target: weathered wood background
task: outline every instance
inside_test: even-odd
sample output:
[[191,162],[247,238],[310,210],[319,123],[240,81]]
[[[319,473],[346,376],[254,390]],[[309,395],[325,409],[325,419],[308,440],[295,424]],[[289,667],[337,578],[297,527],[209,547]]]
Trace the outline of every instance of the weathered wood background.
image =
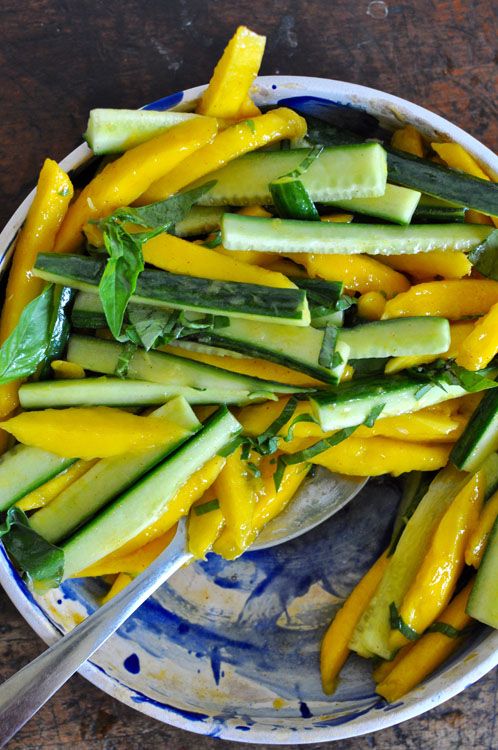
[[[89,108],[97,106],[134,107],[180,89],[206,81],[213,66],[236,24],[245,23],[269,38],[262,72],[324,76],[366,84],[404,97],[444,115],[495,149],[498,145],[496,19],[496,4],[489,0],[289,0],[253,0],[248,6],[223,0],[1,0],[0,11],[2,85],[0,89],[0,225],[4,223],[32,186],[45,155],[59,159],[79,143]],[[214,749],[216,740],[200,738],[157,723],[105,696],[77,675],[9,745],[12,750],[167,750]],[[357,749],[498,750],[497,702],[498,674],[496,670],[461,695],[423,717],[373,735],[340,743],[341,750]],[[40,652],[42,644],[0,592],[0,681],[7,677]]]

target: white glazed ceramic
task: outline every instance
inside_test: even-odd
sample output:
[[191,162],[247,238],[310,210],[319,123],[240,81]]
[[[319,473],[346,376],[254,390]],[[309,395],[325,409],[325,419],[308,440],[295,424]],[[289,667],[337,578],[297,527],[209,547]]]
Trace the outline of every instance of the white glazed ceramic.
[[[138,611],[80,673],[109,694],[159,720],[198,733],[245,742],[283,744],[317,743],[373,732],[414,717],[447,700],[484,675],[498,663],[498,633],[482,629],[446,666],[398,703],[389,706],[375,695],[368,663],[353,656],[345,668],[337,694],[327,698],[320,689],[318,651],[321,636],[332,615],[385,544],[397,500],[396,487],[388,480],[369,483],[350,505],[325,524],[283,546],[247,554],[231,564],[213,556],[182,571]],[[361,86],[326,79],[280,76],[259,78],[255,87],[256,102],[269,105],[290,97],[314,96],[368,111],[390,128],[409,121],[434,140],[450,140],[460,143],[498,179],[498,158],[471,136],[439,116],[399,98]],[[32,595],[17,575],[0,546],[0,582],[25,619],[48,644],[94,608],[103,589],[97,581],[73,580],[42,597]],[[4,268],[14,239],[32,199],[33,193],[23,202],[0,235],[0,261]],[[191,109],[203,86],[155,102],[150,108]],[[73,169],[87,159],[91,152],[83,144],[61,162],[64,169]]]

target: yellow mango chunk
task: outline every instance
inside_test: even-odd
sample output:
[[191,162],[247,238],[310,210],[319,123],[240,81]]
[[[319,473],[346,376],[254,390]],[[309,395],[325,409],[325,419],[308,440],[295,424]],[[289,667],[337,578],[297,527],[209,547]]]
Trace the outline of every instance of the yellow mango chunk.
[[[483,472],[477,472],[456,496],[438,524],[419,570],[403,599],[399,612],[402,621],[416,633],[420,635],[438,618],[450,601],[465,564],[465,551],[471,530],[475,526],[484,497],[485,485],[485,477]],[[394,651],[408,643],[408,639],[398,630],[393,630],[390,637],[390,646]]]
[[475,371],[485,368],[498,352],[498,302],[493,305],[485,316],[476,322],[472,330],[461,344],[456,357],[457,364],[469,370]]
[[245,26],[239,26],[234,35],[230,40],[215,68],[213,75],[207,88],[201,98],[196,111],[200,114],[228,119],[237,117],[242,112],[249,109],[249,90],[259,70],[265,48],[266,38],[253,32]]
[[474,321],[470,320],[454,321],[450,325],[450,345],[447,351],[436,355],[408,355],[392,358],[387,362],[384,370],[386,374],[392,374],[408,368],[430,363],[438,359],[451,359],[456,357],[464,340],[471,333],[474,328]]
[[361,295],[357,302],[357,311],[359,316],[364,319],[369,321],[380,320],[383,314],[386,302],[386,299],[382,293],[373,291]]
[[390,673],[405,656],[412,646],[412,644],[409,644],[398,651],[394,659],[388,660],[380,660],[380,663],[375,668],[372,673],[372,676],[376,684],[383,682]]
[[320,220],[324,222],[333,223],[351,223],[354,217],[353,214],[345,213],[337,213],[333,214],[325,215],[320,216]]
[[358,622],[373,596],[380,582],[388,563],[387,551],[373,565],[355,587],[335,616],[322,639],[320,657],[320,668],[323,691],[328,695],[332,694],[336,688],[337,678],[350,652],[349,643]]
[[302,137],[306,132],[306,120],[287,108],[278,108],[263,115],[236,124],[219,133],[213,141],[189,157],[150,186],[140,198],[139,203],[146,204],[165,199],[195,181],[215,170],[220,168],[233,159],[268,144],[287,138]]
[[101,599],[101,605],[105,604],[119,594],[133,579],[133,577],[127,573],[118,574],[113,583],[107,594]]
[[238,111],[234,119],[237,121],[258,116],[262,114],[261,110],[256,105],[248,94],[245,99],[241,107]]
[[465,552],[465,560],[466,564],[478,568],[481,562],[492,529],[498,515],[498,492],[495,492],[484,505],[482,509],[477,522],[470,535]]
[[[281,257],[275,260],[270,259],[267,264],[266,259],[262,264],[270,270],[277,271],[291,277],[307,278],[308,274],[301,266],[289,259]],[[254,251],[256,254],[263,255],[270,255],[270,253],[265,253]],[[240,251],[234,251],[235,253]]]
[[170,234],[161,234],[145,243],[143,247],[143,255],[146,262],[169,272],[223,281],[231,281],[262,285],[277,288],[295,288],[294,284],[282,274],[254,266],[231,257],[219,253],[215,250],[203,247]]
[[168,504],[168,508],[161,517],[116,551],[111,557],[115,555],[119,557],[130,554],[157,538],[163,535],[183,516],[187,514],[193,503],[203,496],[216,479],[225,464],[225,459],[220,456],[215,456],[190,476],[186,482],[178,491]]
[[[17,240],[9,273],[0,322],[0,344],[4,343],[15,328],[24,309],[44,288],[46,282],[32,275],[32,268],[39,252],[50,252],[53,248],[56,235],[67,211],[68,206],[73,194],[73,187],[67,174],[52,159],[46,159],[39,176],[35,196]],[[0,386],[0,419],[4,419],[18,407],[18,391],[21,381],[12,381]]]
[[36,489],[26,495],[16,503],[16,507],[26,512],[46,506],[66,488],[88,471],[96,462],[96,460],[87,461],[79,460],[62,472]]
[[98,406],[24,412],[0,424],[3,429],[15,436],[18,441],[24,444],[38,447],[64,457],[73,457],[85,459],[101,458],[131,452],[140,452],[176,438],[180,439],[186,434],[186,430],[165,418],[143,417],[113,408]]
[[484,315],[498,300],[498,282],[493,280],[467,279],[463,280],[434,281],[415,285],[410,290],[400,294],[386,303],[383,319],[412,316],[439,316],[454,320],[466,317]]
[[90,577],[107,575],[111,574],[128,573],[135,576],[142,572],[161,554],[171,541],[176,531],[176,526],[173,526],[169,531],[138,549],[125,555],[118,555],[115,553],[104,558],[100,561],[89,566],[71,577]]
[[78,364],[62,360],[55,360],[51,362],[51,368],[54,373],[56,379],[81,379],[85,378],[85,370]]
[[[262,218],[271,218],[273,215],[262,206],[258,205],[251,205],[249,206],[245,206],[241,208],[237,211],[238,214],[246,216],[252,216]],[[273,253],[270,255],[278,255],[277,253]]]
[[55,250],[59,252],[72,252],[80,246],[82,239],[81,230],[87,222],[107,216],[119,207],[131,205],[150,185],[213,139],[218,129],[216,120],[209,118],[195,118],[176,125],[165,132],[131,149],[105,167],[82,191],[68,211],[56,239]]
[[286,467],[277,491],[273,479],[275,464],[270,463],[273,458],[265,457],[262,462],[263,487],[259,494],[253,517],[252,525],[253,531],[251,537],[251,543],[256,539],[258,534],[264,527],[269,522],[284,510],[295,494],[311,468],[309,464],[302,463],[291,465]]
[[[256,493],[260,482],[249,469],[246,461],[242,459],[242,448],[240,447],[227,458],[225,466],[215,482],[215,493],[219,501],[221,511],[225,520],[225,527],[213,547],[213,551],[228,559],[233,559],[241,554],[247,546],[251,533],[253,516],[256,500]],[[251,454],[250,461],[257,461],[257,457]]]
[[396,270],[408,274],[418,281],[428,280],[438,276],[448,279],[459,279],[469,275],[472,269],[472,265],[465,253],[457,252],[432,251],[425,253],[418,253],[411,255],[386,256],[381,259],[383,263]]
[[383,437],[412,442],[442,442],[447,443],[456,441],[463,431],[467,422],[465,418],[459,415],[448,416],[443,414],[423,409],[417,412],[402,415],[395,417],[379,418],[371,429],[363,425],[355,431],[355,437],[359,438],[372,437]]
[[217,503],[217,492],[214,486],[211,486],[204,494],[200,500],[191,507],[188,522],[188,535],[189,551],[198,559],[203,559],[208,551],[210,551],[213,545],[220,534],[224,524],[224,519],[222,511],[219,507],[214,507],[207,512],[197,511],[196,509],[209,503],[213,504]]
[[[377,685],[376,692],[390,702],[397,701],[403,696],[419,684],[436,669],[455,651],[460,647],[464,636],[457,638],[453,638],[439,632],[432,632],[426,634],[407,649],[385,679]],[[475,577],[465,587],[451,602],[441,615],[439,621],[450,626],[458,631],[463,631],[473,623],[472,618],[465,613],[469,596],[475,581]]]
[[422,158],[425,156],[425,145],[421,134],[414,126],[407,124],[402,128],[394,132],[391,139],[391,145],[398,150],[406,152]]
[[431,471],[444,467],[448,461],[451,445],[446,444],[420,443],[396,440],[382,437],[371,437],[364,439],[351,437],[346,440],[318,455],[313,458],[312,462],[323,466],[333,472],[361,476],[375,476],[387,473],[397,476],[405,472],[414,470]]
[[342,281],[347,290],[360,292],[361,294],[372,291],[382,292],[389,298],[409,289],[410,285],[407,279],[400,273],[390,268],[379,261],[364,255],[343,255],[309,254],[304,253],[293,255],[293,259],[302,264],[312,278],[317,277],[332,281]]
[[197,352],[184,349],[180,346],[170,346],[158,347],[164,351],[189,359],[210,364],[229,371],[256,377],[285,384],[306,387],[310,386],[317,387],[323,387],[324,383],[307,375],[278,364],[265,360],[253,358],[242,358]]

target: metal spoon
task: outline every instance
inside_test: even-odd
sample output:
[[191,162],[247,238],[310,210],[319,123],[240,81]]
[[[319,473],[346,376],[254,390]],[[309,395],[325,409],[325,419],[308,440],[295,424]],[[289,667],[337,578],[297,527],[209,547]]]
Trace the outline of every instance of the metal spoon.
[[[179,569],[194,558],[188,550],[187,525],[184,517],[179,523],[173,540],[160,556],[119,594],[99,609],[34,660],[0,686],[0,747],[4,746],[45,703],[126,620],[136,609]],[[319,469],[312,481],[307,480],[286,509],[264,528],[257,541],[250,549],[259,550],[286,542],[310,530],[333,515],[350,501],[365,484],[366,479],[332,474],[323,469]]]

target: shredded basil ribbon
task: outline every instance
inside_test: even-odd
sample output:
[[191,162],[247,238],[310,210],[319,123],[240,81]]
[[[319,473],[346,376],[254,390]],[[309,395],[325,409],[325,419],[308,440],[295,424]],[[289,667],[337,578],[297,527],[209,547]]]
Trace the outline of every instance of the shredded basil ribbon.
[[220,508],[219,500],[216,498],[206,502],[200,505],[194,505],[194,511],[197,516],[201,516],[208,513]]
[[333,365],[338,335],[338,327],[331,325],[326,325],[323,336],[321,348],[319,354],[318,361],[321,366],[327,369],[331,369]]
[[451,625],[440,621],[437,621],[428,628],[426,632],[429,633],[439,633],[453,639],[464,637],[470,633],[473,627],[469,627],[462,629],[458,629]]
[[490,233],[485,241],[468,253],[468,258],[475,268],[483,275],[494,280],[498,280],[498,228]]
[[390,616],[390,626],[392,630],[398,630],[408,641],[415,641],[419,639],[421,635],[405,623],[400,615],[395,603],[391,602],[389,610]]

